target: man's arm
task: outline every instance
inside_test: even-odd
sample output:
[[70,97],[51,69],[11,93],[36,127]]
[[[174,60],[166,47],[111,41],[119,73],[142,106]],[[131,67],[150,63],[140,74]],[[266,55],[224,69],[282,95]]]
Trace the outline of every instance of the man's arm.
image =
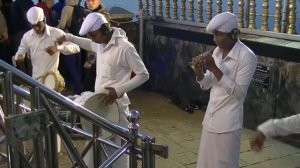
[[259,125],[257,129],[257,132],[254,138],[250,141],[251,149],[255,151],[260,151],[262,150],[265,139],[277,136],[284,136],[297,133],[300,133],[300,114],[297,114],[292,116],[280,119],[272,119],[265,122]]
[[57,43],[60,45],[64,43],[65,42],[69,41],[76,44],[81,48],[85,49],[85,50],[94,52],[96,53],[97,48],[95,43],[93,43],[91,39],[75,36],[69,33],[66,34],[62,36],[57,39]]

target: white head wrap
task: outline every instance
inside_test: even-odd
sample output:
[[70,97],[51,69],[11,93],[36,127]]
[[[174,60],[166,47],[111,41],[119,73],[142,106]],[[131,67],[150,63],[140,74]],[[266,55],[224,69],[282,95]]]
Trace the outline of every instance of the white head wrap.
[[228,12],[224,12],[215,16],[209,23],[206,28],[206,31],[210,33],[213,33],[215,30],[226,33],[230,33],[233,29],[238,28],[238,20],[237,16],[232,13]]
[[28,11],[27,14],[27,18],[30,24],[33,25],[37,24],[39,21],[43,21],[44,19],[44,13],[42,8],[34,6],[35,7],[31,7]]
[[107,19],[105,18],[103,14],[97,13],[93,13],[95,12],[88,14],[81,27],[80,32],[79,30],[79,35],[85,35],[90,32],[98,30],[103,25],[101,24],[108,23]]

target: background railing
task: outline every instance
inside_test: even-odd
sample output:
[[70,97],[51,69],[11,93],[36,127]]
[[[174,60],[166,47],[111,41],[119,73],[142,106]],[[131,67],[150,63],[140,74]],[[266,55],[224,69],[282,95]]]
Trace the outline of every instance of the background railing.
[[169,19],[174,19],[178,20],[202,23],[207,24],[212,18],[212,17],[224,11],[229,11],[234,13],[238,16],[239,20],[238,24],[240,28],[253,29],[258,29],[262,31],[271,31],[279,33],[294,34],[298,34],[296,25],[300,25],[300,18],[297,18],[297,3],[300,4],[295,0],[226,0],[228,1],[220,0],[139,0],[139,9],[144,9],[144,16],[157,16]]

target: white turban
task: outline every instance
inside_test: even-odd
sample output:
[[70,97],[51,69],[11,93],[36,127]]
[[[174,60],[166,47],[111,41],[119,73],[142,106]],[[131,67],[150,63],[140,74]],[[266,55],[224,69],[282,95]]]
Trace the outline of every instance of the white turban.
[[90,32],[98,30],[103,25],[101,24],[108,23],[107,19],[105,18],[103,14],[97,13],[90,13],[90,15],[89,13],[81,26],[81,28],[79,32],[79,35],[83,36],[84,35],[85,35]]
[[206,31],[210,33],[214,33],[215,30],[220,31],[218,32],[230,33],[233,29],[238,28],[238,20],[237,16],[232,13],[228,12],[224,12],[215,16],[209,23],[206,28]]
[[28,11],[27,14],[27,18],[30,24],[33,25],[37,24],[39,21],[43,21],[44,19],[44,13],[42,8],[34,6],[35,7],[31,7]]

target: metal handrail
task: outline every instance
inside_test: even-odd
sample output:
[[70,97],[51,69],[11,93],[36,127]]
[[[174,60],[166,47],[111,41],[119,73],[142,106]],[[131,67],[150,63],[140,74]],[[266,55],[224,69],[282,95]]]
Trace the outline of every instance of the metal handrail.
[[[63,141],[74,167],[86,167],[82,157],[73,145],[72,140],[66,129],[68,129],[86,136],[87,138],[91,138],[95,134],[90,134],[81,129],[74,127],[74,124],[63,123],[56,114],[57,112],[54,106],[56,104],[68,110],[72,113],[78,115],[98,127],[100,127],[118,136],[127,141],[124,146],[114,145],[111,141],[104,140],[100,137],[96,138],[105,145],[109,145],[114,148],[118,148],[117,151],[104,162],[101,167],[106,167],[111,166],[116,159],[123,154],[128,154],[130,157],[130,167],[137,167],[137,160],[142,158],[143,165],[152,165],[142,167],[155,167],[154,163],[155,159],[154,155],[145,157],[144,157],[143,153],[153,153],[161,156],[167,159],[168,151],[167,146],[162,146],[154,151],[154,148],[143,148],[143,144],[154,145],[155,138],[149,136],[141,133],[138,131],[139,125],[138,127],[139,113],[136,111],[130,111],[130,116],[128,116],[129,124],[128,128],[125,128],[115,123],[109,121],[83,107],[78,105],[69,99],[58,93],[48,88],[21,71],[10,65],[0,60],[0,79],[2,80],[3,108],[6,116],[11,116],[18,115],[17,109],[23,106],[25,106],[18,101],[18,97],[29,100],[31,103],[31,110],[38,109],[46,109],[46,111],[49,116],[51,122],[56,130],[52,130],[52,133],[58,132]],[[8,145],[8,159],[16,161],[20,159],[12,154],[15,154],[13,149],[15,146]],[[52,162],[50,167],[58,167],[58,163],[57,154],[53,154],[53,150],[50,158],[46,158],[51,160]],[[30,92],[27,91],[15,84],[18,82],[27,85],[31,88]],[[50,144],[53,146],[46,148],[46,150],[55,149],[56,149],[56,138],[52,138]],[[17,163],[9,162],[10,167],[21,167],[21,164]],[[36,165],[43,167],[43,162],[41,162]],[[150,164],[145,164],[145,162],[154,162]],[[47,151],[45,153],[50,155],[51,152]],[[17,97],[17,101],[15,101],[15,97]],[[144,150],[152,150],[150,152]],[[141,141],[137,141],[139,138]]]

